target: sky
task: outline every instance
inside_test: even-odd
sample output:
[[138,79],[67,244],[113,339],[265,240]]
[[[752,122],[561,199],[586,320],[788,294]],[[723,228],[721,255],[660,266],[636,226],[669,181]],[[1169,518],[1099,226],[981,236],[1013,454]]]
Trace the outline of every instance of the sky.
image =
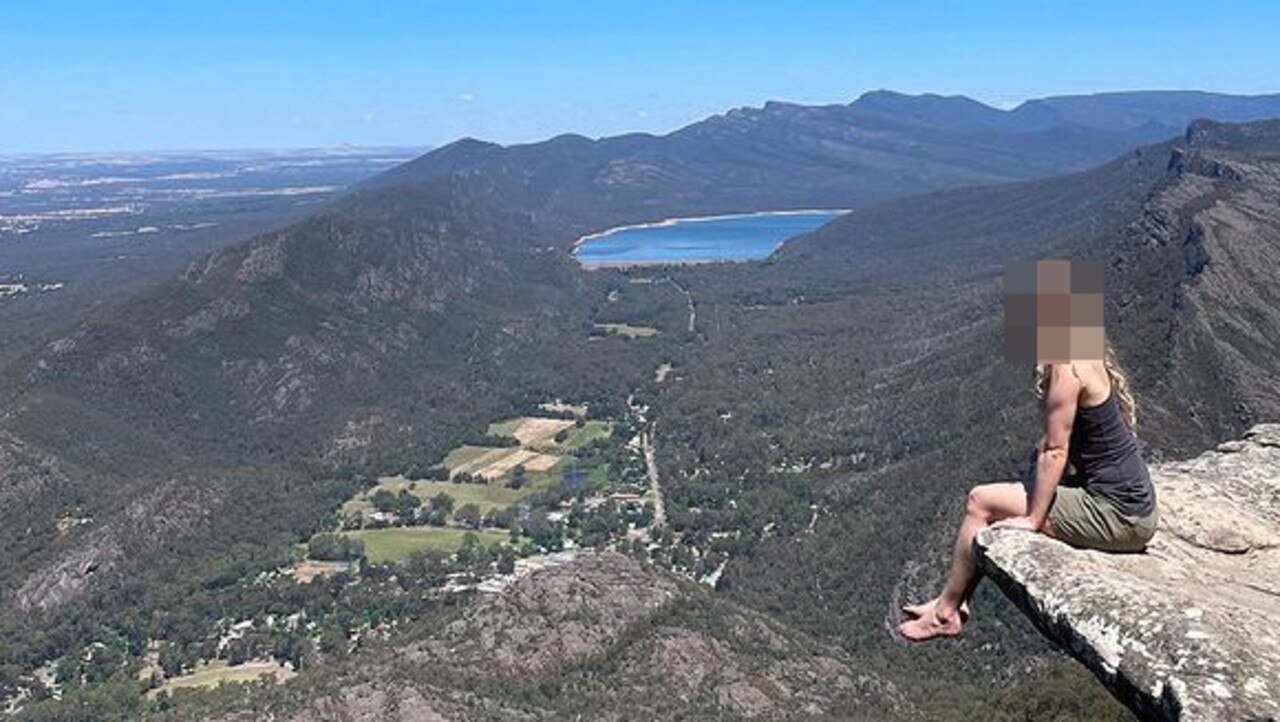
[[633,131],[662,133],[731,108],[777,100],[807,103],[846,103],[873,89],[966,95],[1002,108],[1047,95],[1138,89],[1197,89],[1246,94],[1280,91],[1280,4],[1271,0],[1230,2],[1053,2],[1042,0],[942,2],[768,2],[704,0],[447,2],[234,0],[143,2],[92,0],[3,0],[0,4],[0,154],[27,152],[309,147],[339,145],[439,145],[466,135],[505,143],[533,141],[569,131],[595,137]]

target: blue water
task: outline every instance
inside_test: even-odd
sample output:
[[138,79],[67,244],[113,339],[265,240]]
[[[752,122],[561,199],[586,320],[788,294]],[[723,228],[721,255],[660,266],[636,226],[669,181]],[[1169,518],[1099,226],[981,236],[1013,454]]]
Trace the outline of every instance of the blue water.
[[786,239],[811,231],[840,215],[845,211],[808,211],[801,213],[778,215],[745,215],[703,219],[677,219],[665,225],[617,229],[581,242],[574,254],[585,265],[618,265],[655,263],[737,261],[760,259],[768,256]]

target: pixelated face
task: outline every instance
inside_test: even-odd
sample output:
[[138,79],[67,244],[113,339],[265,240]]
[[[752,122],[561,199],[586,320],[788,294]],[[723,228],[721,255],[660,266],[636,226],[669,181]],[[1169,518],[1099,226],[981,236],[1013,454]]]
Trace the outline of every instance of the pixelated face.
[[1104,351],[1103,263],[1095,261],[1041,260],[1012,262],[1005,267],[1004,310],[1005,356],[1010,362],[1048,364],[1075,361],[1102,360]]

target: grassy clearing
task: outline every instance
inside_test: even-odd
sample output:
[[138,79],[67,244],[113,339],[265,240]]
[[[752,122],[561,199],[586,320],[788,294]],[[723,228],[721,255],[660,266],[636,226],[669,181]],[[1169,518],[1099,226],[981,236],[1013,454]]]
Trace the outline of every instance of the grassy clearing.
[[495,542],[509,542],[509,533],[490,530],[472,531],[449,527],[402,527],[341,532],[345,535],[360,539],[365,543],[366,556],[372,563],[383,563],[404,560],[415,553],[433,551],[451,553],[460,548],[466,533],[474,533],[486,547]]
[[217,660],[210,662],[200,662],[192,673],[167,680],[164,684],[148,693],[152,697],[163,692],[186,688],[215,688],[224,683],[252,682],[265,677],[281,682],[295,676],[295,672],[274,662],[248,662],[235,666],[228,666],[224,660]]
[[640,338],[653,336],[659,333],[658,329],[651,327],[626,324],[610,323],[598,323],[593,326],[599,330],[604,331],[611,334],[623,336],[629,338]]
[[457,467],[471,463],[488,453],[495,450],[491,447],[485,447],[464,445],[456,448],[449,452],[443,462],[444,466],[451,471]]
[[560,446],[570,450],[577,449],[597,439],[608,437],[612,432],[612,425],[608,422],[597,420],[589,420],[581,427],[573,427],[569,429],[567,439]]
[[518,417],[491,423],[489,426],[487,432],[490,436],[511,437],[515,437],[515,432],[522,424],[525,420],[525,417]]
[[572,427],[574,421],[566,419],[528,416],[509,419],[491,424],[487,430],[490,435],[514,438],[523,446],[534,446],[548,442],[558,433],[564,429]]
[[351,571],[355,566],[349,562],[321,561],[308,559],[297,563],[294,568],[295,579],[300,583],[307,584],[317,578],[342,572]]

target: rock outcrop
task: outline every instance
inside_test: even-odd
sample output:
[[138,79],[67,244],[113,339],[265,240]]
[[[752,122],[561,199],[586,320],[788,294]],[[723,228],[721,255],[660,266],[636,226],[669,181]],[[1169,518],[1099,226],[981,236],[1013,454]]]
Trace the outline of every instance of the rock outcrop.
[[1125,555],[1075,549],[1044,536],[1015,530],[986,530],[978,536],[977,547],[982,568],[1046,635],[1067,649],[1140,716],[1153,719],[1235,720],[1280,719],[1280,423],[1255,426],[1240,440],[1228,442],[1194,459],[1151,466],[1161,508],[1160,529],[1146,553]]
[[[827,719],[858,720],[917,719],[921,714],[893,683],[859,664],[850,655],[655,566],[614,552],[583,552],[570,561],[535,571],[491,594],[478,595],[446,623],[429,620],[398,625],[387,640],[368,643],[345,659],[328,661],[324,671],[243,699],[245,707],[219,718],[223,722],[247,722],[264,718],[263,708],[290,722],[388,720],[465,720],[469,722],[506,722],[510,720],[670,720]],[[173,709],[167,720],[207,719],[194,707]]]

